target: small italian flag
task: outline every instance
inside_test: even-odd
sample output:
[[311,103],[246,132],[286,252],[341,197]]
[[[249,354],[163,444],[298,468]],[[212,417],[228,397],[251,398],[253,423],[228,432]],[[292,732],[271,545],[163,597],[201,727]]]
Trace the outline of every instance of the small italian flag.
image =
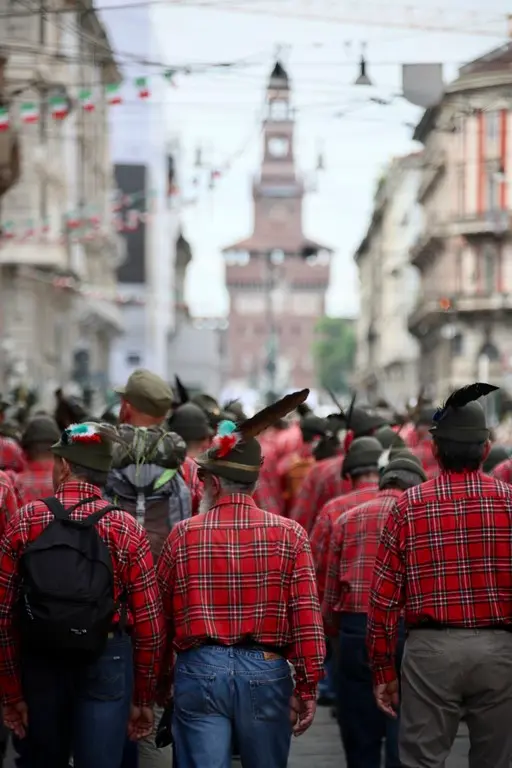
[[10,124],[9,115],[9,110],[5,107],[0,107],[0,131],[4,131],[8,130]]
[[122,99],[120,93],[119,84],[108,84],[105,88],[107,103],[112,106],[122,104]]
[[40,116],[40,112],[39,108],[37,104],[33,102],[26,102],[21,105],[20,112],[22,122],[26,124],[34,124],[38,122]]
[[62,120],[66,118],[68,114],[68,102],[66,98],[59,96],[50,99],[50,106],[51,114],[54,120]]
[[92,92],[90,89],[82,89],[79,94],[79,100],[81,104],[84,111],[89,112],[94,112],[95,106],[93,99]]
[[150,94],[147,79],[146,77],[140,77],[135,79],[135,85],[138,91],[138,95],[140,99],[145,99],[149,98]]

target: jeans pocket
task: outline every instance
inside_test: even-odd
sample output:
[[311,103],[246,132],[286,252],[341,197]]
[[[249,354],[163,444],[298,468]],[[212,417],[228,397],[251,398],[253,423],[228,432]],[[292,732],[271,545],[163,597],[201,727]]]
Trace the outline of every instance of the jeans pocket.
[[287,675],[270,679],[256,679],[250,681],[250,688],[253,717],[255,720],[266,721],[282,721],[284,717],[287,721],[289,714],[290,698],[293,692],[293,681],[291,675]]
[[125,696],[127,687],[126,674],[127,673],[126,662],[122,655],[116,655],[113,653],[103,654],[101,658],[87,668],[85,679],[85,695],[88,699],[92,699],[100,701],[116,701],[120,700]]
[[190,718],[199,717],[210,714],[214,711],[213,698],[213,688],[216,677],[215,673],[204,674],[200,674],[176,668],[174,687],[174,709],[176,713],[180,713]]

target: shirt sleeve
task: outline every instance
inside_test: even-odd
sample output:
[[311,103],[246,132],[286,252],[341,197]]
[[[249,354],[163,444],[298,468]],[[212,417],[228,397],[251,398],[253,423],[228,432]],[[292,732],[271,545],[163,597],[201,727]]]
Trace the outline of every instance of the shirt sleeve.
[[0,543],[0,689],[2,693],[2,700],[4,704],[15,704],[23,699],[20,674],[18,646],[14,628],[14,614],[19,592],[20,580],[18,574],[18,559],[26,543],[23,532],[22,513],[16,512],[14,516],[9,520]]
[[164,621],[160,596],[149,542],[146,532],[141,528],[139,537],[133,537],[130,546],[126,576],[126,585],[128,604],[133,616],[134,624],[134,703],[140,706],[149,705],[154,702],[156,693],[156,684],[159,672],[164,641]]
[[315,567],[318,592],[320,604],[322,603],[326,582],[330,543],[332,531],[332,525],[330,513],[333,507],[330,501],[320,511],[313,526],[310,537],[310,541],[314,565]]
[[300,488],[295,501],[291,509],[289,517],[303,527],[309,535],[310,534],[318,511],[316,503],[317,495],[315,491],[315,465],[307,474]]
[[328,636],[336,637],[338,632],[338,618],[335,612],[335,606],[339,603],[341,591],[339,578],[342,544],[341,526],[336,525],[333,530],[328,553],[327,575],[325,589],[322,606],[322,612],[325,631]]
[[13,488],[6,484],[0,484],[0,535],[3,535],[9,520],[13,518],[21,504],[18,496]]
[[320,608],[318,600],[313,562],[309,543],[305,534],[296,556],[291,582],[288,610],[292,634],[292,642],[287,657],[294,667],[296,676],[296,693],[303,700],[316,699],[317,684],[324,676],[323,666],[326,652],[324,633]]
[[392,509],[383,530],[375,564],[369,604],[367,630],[367,641],[370,665],[376,685],[393,681],[397,676],[394,658],[398,625],[401,611],[405,601],[405,511],[403,503],[400,499]]

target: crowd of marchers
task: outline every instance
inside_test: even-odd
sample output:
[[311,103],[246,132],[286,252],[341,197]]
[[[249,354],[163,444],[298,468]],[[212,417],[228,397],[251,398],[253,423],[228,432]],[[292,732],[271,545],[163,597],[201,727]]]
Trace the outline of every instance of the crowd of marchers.
[[307,408],[308,389],[289,394],[248,419],[236,401],[222,406],[205,393],[192,398],[178,379],[174,389],[150,371],[139,369],[119,392],[120,410],[94,419],[79,403],[58,393],[55,413],[33,412],[16,428],[0,424],[0,691],[4,729],[3,752],[11,736],[18,768],[230,768],[234,758],[245,768],[287,768],[292,736],[301,736],[313,723],[317,706],[331,706],[348,768],[416,768],[443,768],[462,719],[470,729],[470,768],[510,768],[512,748],[512,473],[507,451],[493,441],[480,400],[497,388],[483,382],[466,386],[437,406],[423,401],[400,421],[384,410],[356,404],[323,420]]

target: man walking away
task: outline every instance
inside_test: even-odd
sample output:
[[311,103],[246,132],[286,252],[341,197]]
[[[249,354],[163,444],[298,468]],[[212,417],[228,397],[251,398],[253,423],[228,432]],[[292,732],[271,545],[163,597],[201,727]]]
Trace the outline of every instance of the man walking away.
[[51,447],[59,440],[60,434],[58,427],[54,419],[49,416],[40,415],[35,417],[28,422],[22,435],[21,442],[27,462],[26,469],[14,477],[15,487],[19,497],[21,505],[52,495],[53,491],[53,472],[54,458]]
[[22,767],[33,768],[67,768],[72,754],[75,768],[119,768],[127,732],[135,739],[148,735],[153,725],[152,708],[163,641],[161,605],[147,535],[134,518],[121,509],[114,509],[102,498],[102,490],[111,462],[111,444],[95,424],[80,424],[67,428],[53,449],[55,456],[54,481],[56,496],[23,506],[9,522],[0,546],[0,686],[5,724],[18,736]]
[[[348,768],[380,768],[382,746],[385,742],[385,768],[400,768],[398,749],[398,722],[381,713],[375,702],[365,643],[368,605],[374,567],[382,529],[396,500],[407,489],[425,481],[426,476],[418,459],[404,449],[384,469],[379,482],[379,491],[376,497],[342,514],[334,525],[331,541],[326,589],[322,608],[327,632],[339,642],[339,660],[337,673],[338,717]],[[396,661],[399,674],[405,632],[401,626]]]
[[[118,433],[124,441],[115,445],[112,469],[105,488],[105,496],[114,503],[119,503],[139,520],[147,532],[155,562],[170,531],[177,522],[190,517],[192,510],[192,493],[180,471],[184,464],[186,449],[185,443],[178,435],[168,432],[165,422],[173,401],[173,394],[169,385],[157,375],[146,369],[138,369],[132,373],[125,386],[117,390],[121,397]],[[171,759],[171,750],[167,748],[160,750],[156,748],[154,737],[163,709],[155,707],[155,729],[151,736],[139,743],[139,768],[167,768]],[[130,768],[128,758],[123,764],[123,768]]]
[[469,756],[469,768],[509,768],[512,755],[512,573],[512,488],[479,470],[491,447],[484,411],[477,399],[497,388],[479,383],[455,391],[435,414],[431,430],[435,452],[441,471],[439,476],[406,491],[394,505],[383,530],[374,573],[368,616],[368,645],[377,702],[382,710],[393,716],[398,703],[398,681],[395,663],[395,641],[400,614],[404,613],[408,631],[402,668],[402,697],[400,735],[400,757],[403,768],[444,768],[462,717],[467,721],[471,745]]
[[[198,460],[205,481],[204,513],[177,525],[164,546],[157,569],[169,630],[169,644],[164,660],[162,686],[168,693],[173,650],[178,653],[174,677],[174,709],[173,730],[178,768],[231,768],[232,736],[236,736],[243,768],[287,768],[292,729],[297,736],[308,728],[315,716],[317,683],[322,676],[325,643],[309,543],[304,529],[294,522],[259,509],[252,498],[261,463],[261,447],[255,435],[307,398],[308,390],[287,397],[242,424],[236,433],[225,433],[222,423],[210,451]],[[295,688],[290,671],[289,661],[295,667]]]

